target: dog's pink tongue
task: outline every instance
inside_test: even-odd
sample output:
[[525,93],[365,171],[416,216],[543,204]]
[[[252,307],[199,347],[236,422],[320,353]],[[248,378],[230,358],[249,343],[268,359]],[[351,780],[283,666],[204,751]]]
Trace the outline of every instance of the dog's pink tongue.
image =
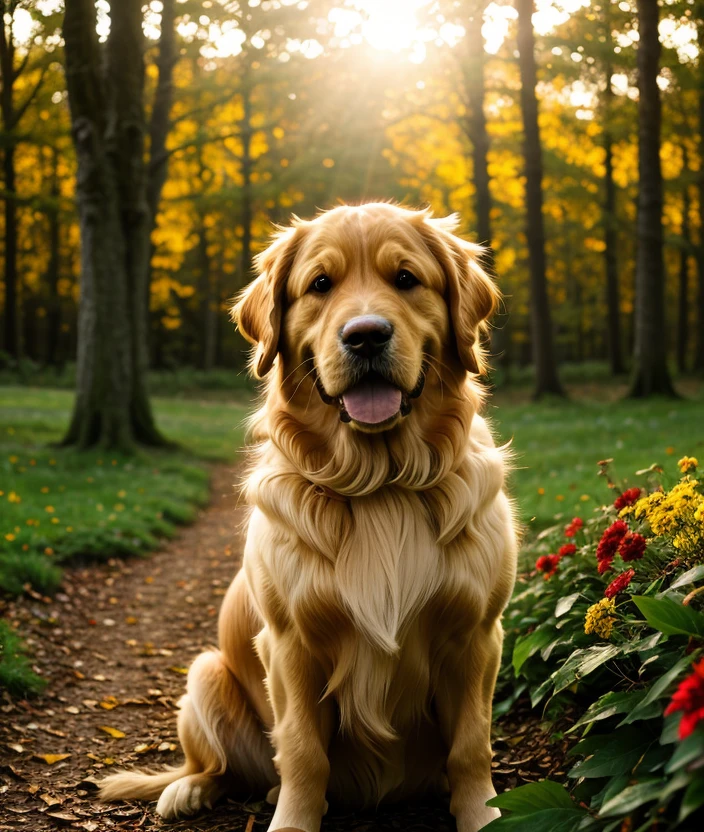
[[401,391],[386,382],[379,380],[362,382],[345,393],[342,398],[345,409],[352,419],[367,424],[376,424],[384,422],[394,416],[400,410],[402,399]]

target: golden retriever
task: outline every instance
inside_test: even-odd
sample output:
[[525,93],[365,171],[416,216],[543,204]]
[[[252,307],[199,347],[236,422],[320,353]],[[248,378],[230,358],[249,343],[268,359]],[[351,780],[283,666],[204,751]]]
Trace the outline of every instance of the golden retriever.
[[503,643],[500,617],[514,584],[516,541],[511,505],[504,492],[505,458],[478,412],[483,398],[474,377],[484,369],[480,337],[499,292],[478,264],[482,249],[453,235],[455,221],[385,203],[338,207],[310,221],[295,220],[257,259],[259,275],[238,298],[232,314],[243,335],[255,346],[251,367],[258,378],[268,377],[263,405],[251,421],[254,449],[244,491],[251,506],[243,565],[225,597],[219,620],[219,649],[199,655],[190,669],[177,727],[186,760],[180,768],[157,774],[123,772],[103,780],[102,798],[158,798],[157,813],[168,818],[194,813],[226,793],[267,794],[277,806],[269,829],[319,830],[328,800],[352,809],[448,789],[459,832],[474,832],[500,813],[484,804],[495,794],[491,779],[491,701]]

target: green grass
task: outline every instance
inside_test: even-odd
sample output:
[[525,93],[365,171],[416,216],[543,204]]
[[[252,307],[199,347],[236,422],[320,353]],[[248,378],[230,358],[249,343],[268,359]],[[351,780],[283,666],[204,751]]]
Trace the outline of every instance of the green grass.
[[5,688],[13,695],[22,696],[32,693],[39,693],[45,686],[45,681],[32,671],[29,659],[24,653],[22,642],[18,634],[13,630],[8,622],[0,620],[0,690]]
[[[61,438],[69,419],[74,395],[68,391],[43,388],[3,387],[0,415],[0,590],[16,594],[28,583],[41,592],[51,592],[59,584],[62,563],[144,553],[175,533],[178,524],[190,521],[207,497],[207,461],[236,460],[243,441],[243,422],[252,403],[252,394],[240,388],[213,400],[186,398],[154,398],[154,405],[160,429],[180,446],[177,452],[141,452],[132,457],[54,449],[48,446]],[[496,393],[486,408],[502,441],[512,440],[515,467],[510,487],[525,525],[537,531],[564,517],[586,516],[609,496],[603,480],[597,476],[597,461],[612,457],[616,473],[625,479],[653,463],[665,463],[685,454],[704,457],[704,405],[699,388],[691,387],[688,399],[636,402],[617,400],[618,389],[602,385],[573,391],[572,402],[528,402],[526,391]],[[5,672],[20,680],[28,666],[15,646],[7,647],[5,630],[0,630],[1,663],[15,656]],[[180,393],[192,395],[193,389],[187,386]],[[580,401],[580,391],[592,396]],[[0,663],[0,686],[4,677]]]
[[612,468],[618,478],[627,480],[638,470],[655,463],[664,464],[685,455],[704,456],[704,403],[698,390],[692,398],[677,400],[656,399],[648,401],[610,400],[609,389],[605,387],[602,401],[582,400],[515,403],[506,394],[497,394],[489,403],[488,412],[496,427],[501,441],[512,441],[515,469],[511,479],[511,490],[517,502],[520,515],[529,528],[542,529],[561,517],[590,514],[593,508],[609,500],[605,481],[598,476],[598,462],[606,457],[614,460]]

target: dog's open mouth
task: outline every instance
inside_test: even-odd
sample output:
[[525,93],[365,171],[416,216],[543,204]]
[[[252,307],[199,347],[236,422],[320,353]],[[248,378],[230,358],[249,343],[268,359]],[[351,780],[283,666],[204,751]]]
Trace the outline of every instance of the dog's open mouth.
[[324,402],[335,405],[339,408],[341,422],[353,421],[363,426],[378,427],[391,423],[399,414],[403,417],[408,415],[412,409],[412,399],[417,398],[422,392],[425,380],[426,369],[424,366],[417,383],[413,390],[406,392],[378,373],[370,372],[338,397],[329,396],[316,376],[316,386]]

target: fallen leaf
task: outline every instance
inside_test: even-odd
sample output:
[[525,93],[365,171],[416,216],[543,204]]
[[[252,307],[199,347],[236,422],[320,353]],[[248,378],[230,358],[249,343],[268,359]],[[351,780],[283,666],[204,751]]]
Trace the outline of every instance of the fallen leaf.
[[104,757],[102,761],[104,764],[110,766],[115,764],[115,759],[111,757]]
[[70,706],[64,709],[67,713],[75,715],[80,713],[80,711],[78,707],[74,706]]
[[168,669],[173,672],[185,675],[189,674],[188,673],[188,668],[179,666],[172,666],[168,668]]
[[71,755],[69,752],[64,754],[36,754],[35,757],[44,761],[48,764],[51,765],[64,760],[70,757]]
[[70,812],[47,812],[47,815],[55,819],[68,822],[72,822],[80,820],[80,818]]
[[52,795],[48,793],[46,793],[39,795],[40,799],[49,806],[61,805],[63,802],[63,800]]
[[114,738],[123,738],[127,735],[120,730],[110,726],[98,726],[99,729]]
[[21,754],[25,751],[24,747],[21,744],[17,743],[8,743],[7,746],[11,749]]
[[113,696],[109,696],[99,703],[100,707],[106,710],[111,710],[119,705],[119,701]]

